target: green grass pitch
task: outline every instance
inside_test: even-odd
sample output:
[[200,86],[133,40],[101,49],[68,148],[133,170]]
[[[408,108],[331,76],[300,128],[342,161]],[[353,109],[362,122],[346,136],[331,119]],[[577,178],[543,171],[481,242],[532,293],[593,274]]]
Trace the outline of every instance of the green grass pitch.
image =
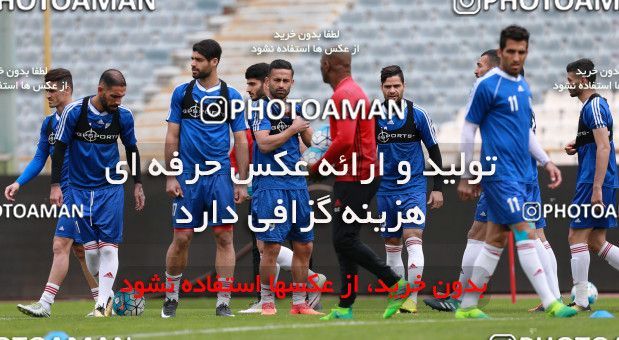
[[[522,298],[514,305],[507,298],[493,297],[484,310],[494,319],[488,320],[455,320],[453,313],[437,312],[420,303],[418,315],[398,314],[388,320],[382,320],[381,316],[386,304],[385,300],[375,297],[359,297],[354,307],[354,321],[322,321],[313,316],[288,315],[290,299],[277,301],[278,314],[272,317],[236,314],[235,318],[223,318],[214,316],[214,299],[181,299],[176,319],[160,319],[161,299],[147,299],[144,315],[137,317],[115,317],[103,319],[85,318],[94,303],[90,301],[57,301],[53,307],[52,317],[48,319],[33,319],[21,314],[15,307],[18,302],[0,302],[0,338],[23,336],[31,337],[42,336],[53,330],[63,331],[76,338],[91,337],[96,340],[103,336],[109,339],[116,337],[139,339],[157,338],[196,339],[222,337],[236,339],[332,339],[337,338],[345,340],[372,339],[489,339],[492,334],[507,333],[515,335],[517,339],[524,337],[544,339],[566,337],[573,339],[579,337],[619,339],[619,323],[617,319],[590,319],[588,313],[582,313],[571,319],[550,319],[543,313],[527,313],[527,309],[537,304],[538,299]],[[602,296],[594,306],[594,310],[606,310],[619,316],[619,298]],[[233,298],[232,307],[234,312],[245,308],[251,300],[246,298]],[[335,297],[326,297],[322,299],[326,310],[335,304]]]

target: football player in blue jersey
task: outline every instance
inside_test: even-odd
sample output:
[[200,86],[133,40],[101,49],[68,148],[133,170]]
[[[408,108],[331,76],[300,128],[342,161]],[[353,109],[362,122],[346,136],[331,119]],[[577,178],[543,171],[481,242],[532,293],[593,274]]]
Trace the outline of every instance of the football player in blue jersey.
[[173,199],[173,239],[166,254],[166,279],[167,291],[161,314],[162,318],[175,317],[179,299],[178,293],[183,271],[187,265],[189,248],[195,229],[205,226],[212,228],[216,243],[215,267],[222,290],[218,292],[215,312],[216,316],[233,316],[230,306],[230,292],[235,266],[235,253],[233,243],[233,225],[228,222],[235,217],[229,210],[235,211],[235,203],[240,203],[247,199],[247,185],[233,185],[229,155],[231,130],[234,137],[235,155],[240,179],[247,179],[249,162],[246,132],[248,128],[243,113],[232,115],[233,100],[242,100],[242,96],[237,90],[218,78],[217,68],[221,59],[222,49],[215,40],[207,39],[194,44],[191,58],[192,80],[177,86],[172,95],[169,114],[167,118],[168,126],[165,145],[166,166],[170,168],[170,163],[177,154],[182,164],[182,172],[179,176],[167,176],[166,191]]
[[[85,97],[68,105],[64,110],[56,132],[57,138],[55,149],[52,159],[52,183],[50,197],[52,204],[62,204],[64,197],[59,184],[66,151],[69,159],[69,194],[66,200],[74,204],[84,206],[84,217],[74,218],[88,257],[92,256],[100,261],[91,264],[90,273],[98,273],[100,289],[97,302],[93,311],[95,317],[111,316],[112,302],[111,290],[115,280],[118,268],[118,245],[122,242],[124,197],[123,175],[115,172],[108,176],[107,170],[114,169],[120,160],[117,143],[119,137],[124,145],[129,165],[133,167],[132,160],[136,159],[135,165],[139,164],[139,153],[135,136],[133,114],[127,107],[120,105],[126,92],[126,81],[120,70],[108,69],[100,77],[97,95]],[[143,209],[145,200],[139,167],[133,176],[135,209],[139,211]]]
[[[306,179],[297,175],[286,174],[282,175],[264,175],[254,176],[252,184],[254,191],[252,199],[252,224],[256,229],[265,227],[260,221],[274,218],[276,207],[283,207],[287,213],[285,222],[272,224],[265,230],[256,233],[256,237],[261,243],[262,253],[260,266],[261,284],[261,315],[276,315],[274,295],[270,285],[276,276],[276,269],[283,242],[289,239],[293,243],[291,263],[293,286],[303,287],[307,284],[309,263],[313,247],[313,230],[303,230],[311,226],[310,214],[311,210],[309,203],[310,199]],[[263,168],[268,167],[274,171],[283,170],[276,160],[276,155],[286,152],[280,159],[289,170],[294,170],[301,158],[300,143],[310,146],[313,131],[308,121],[301,117],[300,105],[295,106],[297,117],[291,117],[292,107],[275,102],[269,106],[269,101],[277,99],[283,101],[287,99],[294,82],[294,71],[291,64],[287,60],[278,59],[271,62],[266,82],[268,86],[268,97],[257,103],[263,107],[263,114],[256,113],[249,120],[255,142],[252,163]],[[291,314],[321,315],[306,302],[307,295],[304,289],[293,291]],[[274,116],[282,116],[278,120]]]
[[[558,317],[570,317],[576,314],[575,310],[566,306],[554,296],[550,288],[535,246],[535,225],[526,221],[523,212],[523,205],[528,199],[526,186],[531,170],[531,156],[530,145],[536,145],[536,139],[531,127],[532,114],[531,95],[528,85],[521,74],[528,52],[529,32],[520,26],[510,26],[501,31],[499,54],[501,61],[500,66],[489,71],[476,82],[466,109],[466,119],[462,134],[462,150],[465,155],[465,172],[458,187],[458,193],[461,199],[470,199],[478,195],[480,187],[469,182],[474,175],[468,170],[473,154],[474,137],[477,129],[481,130],[482,146],[480,161],[483,170],[492,172],[491,176],[482,177],[481,182],[488,206],[488,223],[485,244],[475,262],[470,281],[477,287],[484,287],[496,268],[509,230],[514,232],[519,261],[549,316]],[[477,307],[480,291],[464,293],[460,307],[456,312],[456,318],[487,318],[488,316]],[[547,162],[545,167],[551,179],[549,187],[555,188],[561,183],[560,170],[551,162]]]
[[579,99],[584,104],[580,112],[577,138],[566,146],[565,150],[568,155],[578,154],[578,169],[575,195],[572,204],[581,205],[581,214],[571,221],[568,239],[571,252],[571,268],[575,291],[575,299],[571,306],[578,311],[590,311],[588,296],[588,274],[590,262],[589,250],[594,252],[619,271],[619,248],[605,240],[607,229],[617,228],[616,204],[616,193],[619,183],[613,137],[613,117],[606,99],[600,96],[591,85],[597,80],[594,63],[589,59],[579,59],[567,65],[566,69],[570,95]]
[[[427,184],[424,175],[425,161],[421,143],[425,145],[430,158],[435,165],[442,169],[442,158],[432,121],[425,110],[410,100],[404,98],[405,85],[403,72],[399,66],[392,65],[381,69],[381,88],[385,101],[383,108],[384,117],[376,119],[376,130],[378,154],[383,159],[384,165],[383,172],[377,194],[377,206],[379,214],[385,214],[386,222],[381,227],[382,236],[385,240],[386,254],[386,262],[400,277],[406,277],[402,257],[402,240],[404,240],[408,255],[407,270],[408,282],[411,287],[419,287],[414,281],[421,281],[424,267],[424,256],[422,248],[422,235],[425,227],[426,215],[426,203],[432,210],[443,206],[442,176],[435,176],[432,190],[427,200]],[[400,308],[400,312],[417,313],[417,291],[413,291]],[[404,118],[398,117],[393,110],[389,110],[389,105],[394,103],[403,109]],[[408,218],[410,210],[414,211],[413,215],[418,217],[416,221],[402,222],[399,216]],[[402,175],[402,169],[406,169],[407,176]],[[397,227],[396,231],[388,230]],[[403,178],[407,179],[402,183]]]

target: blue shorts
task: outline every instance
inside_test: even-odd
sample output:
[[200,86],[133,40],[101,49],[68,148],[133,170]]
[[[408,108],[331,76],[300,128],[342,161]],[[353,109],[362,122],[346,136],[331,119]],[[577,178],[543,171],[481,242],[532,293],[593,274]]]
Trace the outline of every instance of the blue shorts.
[[[79,228],[76,221],[73,216],[69,216],[61,215],[58,219],[56,227],[54,236],[66,238],[73,239],[75,243],[82,244]],[[71,193],[71,189],[67,186],[63,186],[62,189],[64,204],[68,212],[72,215],[74,209],[73,198]],[[83,211],[89,206],[83,206]],[[78,204],[77,209],[80,209]]]
[[[537,203],[540,207],[542,203],[540,190],[539,183],[535,182],[536,183],[530,183],[526,184],[527,199],[527,203],[531,204],[532,203]],[[540,216],[535,222],[536,229],[542,229],[546,227],[546,221],[544,217]],[[525,211],[526,213],[526,208]]]
[[[231,219],[235,216],[229,212],[227,208],[229,207],[236,213],[236,208],[234,200],[234,192],[232,180],[229,176],[221,174],[200,177],[196,183],[186,185],[186,181],[194,178],[194,174],[181,174],[177,179],[183,192],[183,197],[177,197],[174,199],[172,213],[173,220],[172,224],[174,228],[180,229],[193,228],[200,228],[205,224],[212,227],[229,224],[222,221]],[[208,219],[204,221],[205,212]],[[191,221],[187,221],[189,216],[191,216]]]
[[83,206],[84,217],[75,217],[76,224],[83,244],[91,242],[103,242],[107,243],[118,244],[122,242],[123,227],[124,195],[124,189],[122,185],[110,185],[112,186],[94,190],[84,190],[73,188],[70,189],[74,204]]
[[[580,216],[571,220],[570,227],[573,228],[601,228],[608,229],[617,227],[616,210],[617,207],[616,192],[615,188],[602,187],[603,202],[607,210],[603,211],[598,209],[592,211],[591,207],[586,208],[581,206]],[[582,183],[576,185],[576,192],[572,204],[581,205],[586,204],[591,205],[592,187],[594,186],[590,183]],[[598,218],[593,217],[592,215],[598,216]],[[605,215],[601,217],[597,215]]]
[[488,208],[487,204],[486,197],[483,191],[482,191],[479,198],[476,208],[475,215],[475,221],[480,221],[478,222],[486,223],[487,221],[487,212]]
[[[405,194],[377,194],[377,210],[379,215],[385,214],[386,220],[384,225],[381,225],[381,230],[385,227],[385,231],[380,231],[383,238],[402,238],[403,229],[425,229],[426,201],[426,191],[419,191]],[[394,228],[397,224],[399,211],[404,219],[408,210],[416,208],[416,207],[421,210],[424,216],[423,222],[418,224],[412,222],[402,223],[400,229],[390,233],[386,228]],[[400,201],[399,205],[395,202]]]
[[[281,243],[288,240],[304,243],[312,242],[314,237],[313,229],[306,231],[301,231],[301,229],[310,226],[310,217],[311,209],[309,203],[310,197],[307,189],[282,190],[280,189],[261,189],[253,193],[251,204],[251,209],[252,225],[256,228],[261,228],[265,226],[258,221],[262,219],[275,219],[274,209],[279,205],[286,209],[287,215],[286,222],[271,224],[269,228],[265,231],[255,233],[257,239],[264,242]],[[296,201],[296,224],[292,220],[292,200]]]
[[488,208],[488,221],[498,224],[507,226],[519,223],[525,221],[522,211],[523,205],[527,200],[526,183],[511,181],[494,181],[490,182],[482,183],[482,189],[485,195]]

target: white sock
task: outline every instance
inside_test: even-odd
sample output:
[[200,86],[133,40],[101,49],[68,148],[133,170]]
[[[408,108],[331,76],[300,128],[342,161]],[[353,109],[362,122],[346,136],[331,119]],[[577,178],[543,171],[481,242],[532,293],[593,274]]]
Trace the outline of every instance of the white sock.
[[598,254],[601,258],[605,260],[613,267],[617,270],[619,270],[619,249],[618,247],[613,245],[608,242],[605,242],[600,251]]
[[[479,253],[484,246],[484,242],[472,239],[468,239],[467,243],[462,259],[461,268],[461,272],[459,278],[460,283],[462,288],[465,289],[468,285],[468,281],[471,277],[474,266],[475,261]],[[458,298],[461,299],[462,295]]]
[[[293,291],[292,296],[292,303],[293,305],[297,305],[306,303],[306,298],[307,296],[306,289],[300,289],[301,290],[299,291]],[[301,288],[306,284],[302,283],[292,282],[292,286],[294,290],[299,290],[297,288]]]
[[59,290],[59,286],[53,283],[49,282],[47,282],[46,287],[45,285],[44,291],[39,301],[39,302],[47,311],[51,311],[51,306],[54,302],[55,295],[57,294]]
[[[498,248],[484,243],[474,263],[470,279],[476,286],[481,288],[485,283],[486,285],[493,274],[495,270],[503,250],[502,248]],[[465,292],[462,298],[461,308],[467,308],[477,306],[480,294],[479,292]],[[468,283],[467,285],[463,287],[463,290],[469,287]]]
[[88,269],[91,274],[98,282],[98,274],[100,263],[100,257],[99,246],[96,241],[92,241],[84,244],[85,256],[85,261]]
[[98,293],[99,289],[97,286],[96,288],[92,288],[91,290],[91,294],[95,302],[99,301],[98,300]]
[[312,276],[312,275],[316,274],[315,272],[308,268],[308,277]]
[[276,262],[281,268],[287,271],[291,271],[293,254],[293,251],[287,247],[281,246],[280,249]]
[[103,243],[99,249],[100,255],[99,280],[99,295],[97,305],[105,307],[110,297],[111,291],[115,280],[119,265],[118,256],[118,246],[110,243]]
[[[165,274],[166,276],[166,299],[175,300],[175,301],[179,301],[179,292],[181,283],[182,273],[177,275],[171,275],[166,272]],[[174,291],[169,291],[169,290],[173,290]]]
[[222,304],[230,305],[230,302],[231,294],[229,290],[231,288],[232,284],[232,278],[218,278],[218,282],[220,282],[223,290],[227,290],[228,291],[223,291],[217,292],[217,299],[216,306],[218,306]]
[[536,250],[535,241],[526,239],[528,240],[517,241],[516,244],[519,261],[523,270],[527,276],[534,289],[540,298],[545,309],[556,300],[552,292],[549,287],[545,273]]
[[552,272],[552,274],[556,280],[559,291],[559,295],[561,294],[560,287],[558,283],[558,277],[557,262],[555,254],[551,246],[548,241],[544,241],[543,244],[547,252],[550,265]]
[[403,278],[405,277],[404,266],[402,258],[402,245],[397,246],[385,244],[386,254],[386,264],[399,276]]
[[558,280],[553,271],[551,266],[549,257],[548,253],[541,240],[538,238],[534,240],[534,242],[536,251],[543,268],[548,285],[555,299],[560,299],[561,296],[558,284]]
[[268,302],[274,303],[274,295],[270,288],[270,284],[261,284],[261,303],[270,303]]
[[573,282],[576,288],[575,293],[575,302],[580,306],[585,307],[589,305],[588,300],[588,273],[590,261],[590,256],[587,244],[585,243],[579,243],[570,246],[571,256],[571,265],[573,280]]
[[[411,287],[418,287],[413,283],[416,281],[421,281],[423,272],[424,264],[424,256],[422,248],[422,240],[417,237],[411,237],[405,240],[405,244],[407,249],[408,257],[407,267],[408,269],[408,282]],[[418,293],[416,290],[415,292],[411,292],[410,297],[416,304],[417,298]]]
[[276,264],[276,268],[274,280],[273,282],[276,283],[278,280],[281,268],[281,267],[277,262]]

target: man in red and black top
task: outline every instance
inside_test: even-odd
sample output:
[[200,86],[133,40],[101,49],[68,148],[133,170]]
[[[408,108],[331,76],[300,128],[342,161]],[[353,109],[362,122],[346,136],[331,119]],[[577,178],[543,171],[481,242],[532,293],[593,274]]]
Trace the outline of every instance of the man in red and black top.
[[[389,297],[389,304],[382,317],[388,318],[396,313],[406,298],[406,281],[402,279],[360,239],[360,231],[362,227],[370,228],[370,225],[358,223],[347,224],[343,221],[342,214],[349,206],[357,216],[366,216],[367,207],[377,191],[380,181],[378,177],[366,185],[360,182],[369,179],[371,174],[379,174],[374,168],[377,157],[377,149],[375,137],[375,122],[373,118],[368,119],[370,107],[369,99],[362,89],[351,77],[351,54],[346,52],[336,52],[329,55],[323,54],[321,61],[322,80],[335,90],[331,98],[342,120],[330,116],[330,131],[333,141],[323,157],[338,170],[348,169],[344,175],[337,177],[333,189],[334,200],[333,231],[333,242],[340,266],[342,288],[339,305],[322,319],[352,319],[352,306],[356,297],[355,292],[348,292],[348,288],[358,273],[359,265],[368,270],[389,287],[398,286],[398,290]],[[358,114],[355,119],[343,116],[342,106],[347,100],[354,109],[359,101],[365,101],[365,112]],[[310,166],[310,176],[317,176],[321,160]],[[352,161],[353,152],[356,153],[356,162]],[[356,170],[352,169],[352,164],[356,164]]]

